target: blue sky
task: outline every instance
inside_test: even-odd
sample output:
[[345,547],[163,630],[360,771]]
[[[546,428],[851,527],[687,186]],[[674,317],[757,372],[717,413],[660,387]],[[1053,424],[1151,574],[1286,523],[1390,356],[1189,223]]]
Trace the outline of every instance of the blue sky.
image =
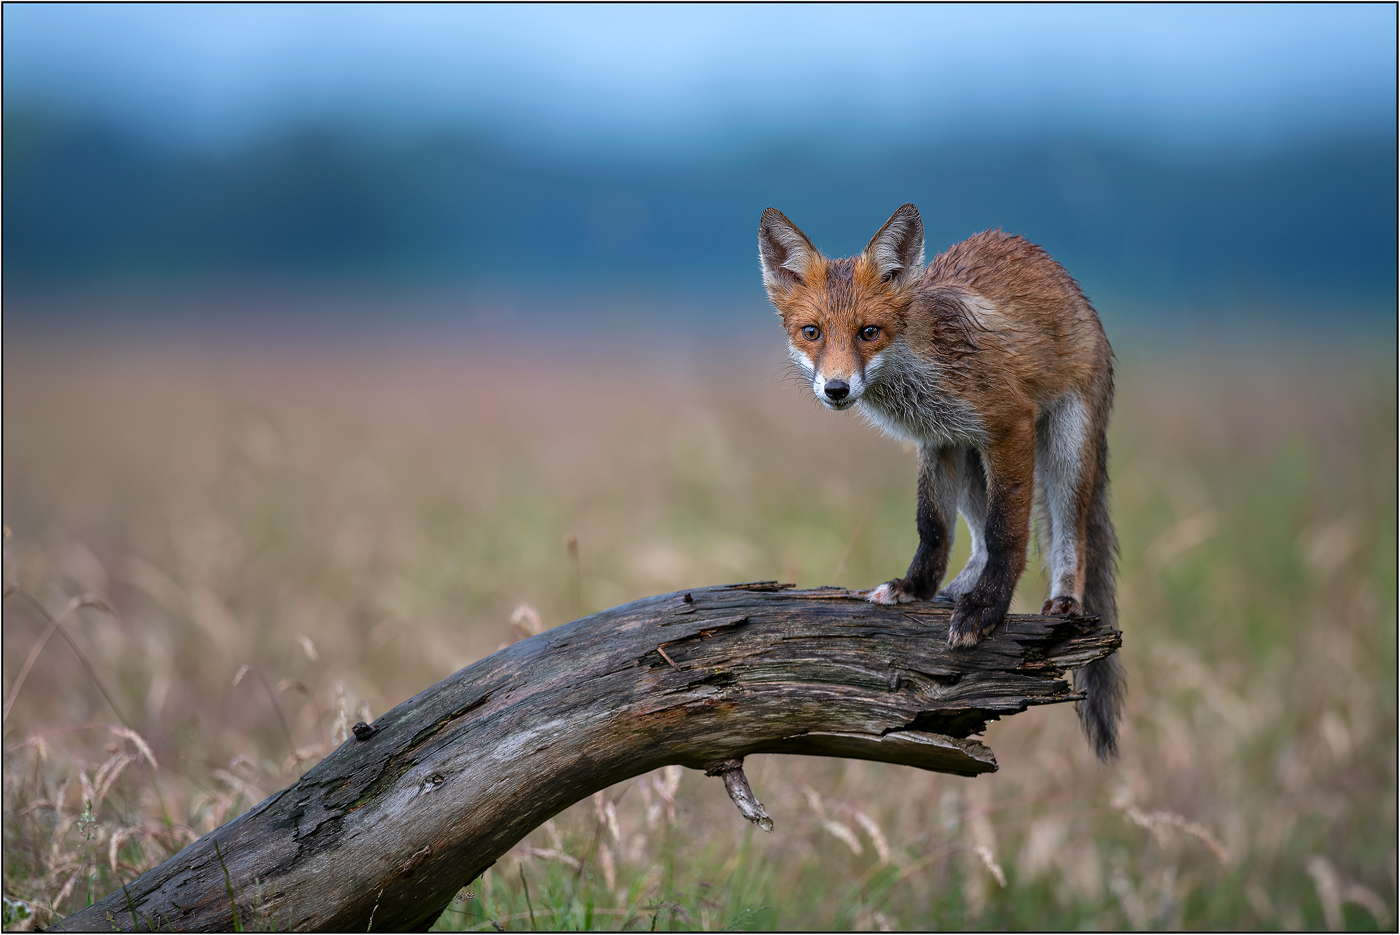
[[93,4],[4,6],[4,102],[36,104],[74,117],[95,117],[181,144],[223,148],[308,119],[395,134],[454,126],[573,154],[685,154],[768,140],[810,139],[859,149],[986,133],[1019,134],[1053,131],[1125,137],[1186,149],[1267,145],[1304,136],[1395,127],[1396,13],[1394,5],[1366,5],[570,6]]

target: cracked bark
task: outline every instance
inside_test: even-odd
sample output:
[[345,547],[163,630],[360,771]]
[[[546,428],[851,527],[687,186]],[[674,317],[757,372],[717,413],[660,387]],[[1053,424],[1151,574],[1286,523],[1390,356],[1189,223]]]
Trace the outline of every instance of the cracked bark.
[[876,607],[839,588],[799,591],[768,582],[655,596],[583,618],[505,648],[407,700],[338,748],[294,783],[107,897],[53,925],[53,930],[232,930],[235,905],[242,925],[288,930],[366,930],[426,929],[456,893],[543,821],[602,788],[665,765],[677,764],[719,775],[747,818],[768,818],[742,777],[742,757],[770,753],[855,757],[969,776],[997,769],[991,751],[973,738],[988,722],[1035,705],[1076,700],[1064,673],[1117,649],[1121,635],[1095,620],[1013,615],[973,650],[951,649],[946,643],[950,605],[935,602]]

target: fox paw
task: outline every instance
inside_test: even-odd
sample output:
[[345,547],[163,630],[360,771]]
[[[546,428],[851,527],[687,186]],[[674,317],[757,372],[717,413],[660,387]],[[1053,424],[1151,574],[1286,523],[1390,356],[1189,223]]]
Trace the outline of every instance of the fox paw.
[[969,594],[959,598],[952,615],[948,640],[953,647],[967,648],[973,647],[986,636],[1004,619],[1009,602],[990,601],[976,598]]
[[1041,611],[1042,615],[1054,615],[1083,616],[1083,610],[1080,602],[1071,596],[1062,596],[1053,598],[1045,602]]
[[885,605],[891,605],[910,602],[917,599],[906,592],[900,579],[894,579],[879,586],[871,591],[866,598],[870,603]]

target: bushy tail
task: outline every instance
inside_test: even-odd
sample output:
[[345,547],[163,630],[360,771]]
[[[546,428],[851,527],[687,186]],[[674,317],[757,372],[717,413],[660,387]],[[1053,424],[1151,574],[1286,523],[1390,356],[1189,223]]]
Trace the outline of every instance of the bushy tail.
[[[1083,606],[1086,615],[1097,615],[1101,621],[1117,629],[1116,580],[1118,546],[1108,507],[1108,457],[1106,433],[1101,432],[1099,439],[1098,474],[1087,521],[1086,541],[1086,577]],[[1086,692],[1087,697],[1076,706],[1084,730],[1100,759],[1106,762],[1116,757],[1119,709],[1125,690],[1124,674],[1118,656],[1116,652],[1076,671],[1075,687]]]

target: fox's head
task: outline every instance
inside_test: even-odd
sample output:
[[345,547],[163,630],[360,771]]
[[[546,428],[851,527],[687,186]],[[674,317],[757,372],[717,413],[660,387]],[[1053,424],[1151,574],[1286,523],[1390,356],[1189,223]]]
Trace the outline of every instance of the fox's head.
[[766,292],[781,317],[789,339],[791,356],[809,376],[815,396],[830,409],[843,410],[857,403],[883,363],[885,354],[903,329],[907,310],[923,268],[923,226],[917,210],[912,204],[901,205],[857,257],[828,260],[790,220],[774,207],[764,210],[759,229],[760,260]]

